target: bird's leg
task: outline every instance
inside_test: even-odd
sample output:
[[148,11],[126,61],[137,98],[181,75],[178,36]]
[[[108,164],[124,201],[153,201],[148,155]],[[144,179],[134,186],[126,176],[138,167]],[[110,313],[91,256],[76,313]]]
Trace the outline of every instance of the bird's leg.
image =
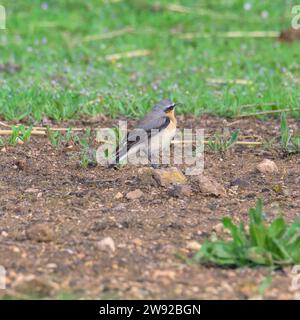
[[157,169],[160,167],[159,155],[158,155],[154,153],[151,153],[149,150],[148,157],[149,163],[152,168]]
[[159,162],[157,161],[156,160],[154,156],[152,155],[154,154],[149,153],[148,157],[149,163],[149,164],[152,168],[157,169],[159,168]]
[[166,148],[162,148],[161,153],[161,166],[164,168],[169,168],[170,166],[171,157],[170,153],[170,149]]

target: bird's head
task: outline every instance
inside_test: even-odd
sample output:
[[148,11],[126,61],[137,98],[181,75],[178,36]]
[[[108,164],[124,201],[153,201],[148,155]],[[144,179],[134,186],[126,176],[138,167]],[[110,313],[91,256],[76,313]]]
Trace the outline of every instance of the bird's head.
[[164,99],[157,103],[154,108],[160,111],[162,111],[167,114],[174,111],[174,109],[176,105],[177,104],[173,102],[169,99]]

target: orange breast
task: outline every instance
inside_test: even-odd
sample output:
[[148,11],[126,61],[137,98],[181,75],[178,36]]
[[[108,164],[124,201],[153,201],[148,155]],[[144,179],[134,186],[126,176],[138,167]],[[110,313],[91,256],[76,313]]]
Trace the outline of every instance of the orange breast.
[[169,111],[171,112],[166,113],[166,116],[170,119],[170,123],[168,127],[169,130],[171,130],[175,129],[177,125],[177,121],[175,117],[175,113],[174,110]]

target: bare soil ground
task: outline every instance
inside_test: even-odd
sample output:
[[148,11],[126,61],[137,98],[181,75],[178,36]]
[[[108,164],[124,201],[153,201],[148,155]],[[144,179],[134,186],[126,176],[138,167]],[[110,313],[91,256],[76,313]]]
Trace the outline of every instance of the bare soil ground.
[[[77,148],[54,148],[44,137],[33,137],[28,144],[5,148],[0,153],[0,264],[7,269],[7,290],[0,290],[0,295],[54,297],[62,293],[70,293],[75,297],[140,299],[145,298],[246,299],[259,297],[259,286],[270,270],[264,268],[223,269],[187,263],[182,257],[192,257],[196,251],[195,241],[200,243],[215,235],[222,237],[223,231],[217,227],[224,216],[230,216],[236,221],[248,221],[248,208],[255,205],[257,197],[263,198],[268,219],[272,219],[281,213],[291,223],[300,213],[300,162],[299,155],[284,157],[276,148],[236,146],[225,154],[207,151],[205,155],[205,173],[213,177],[227,189],[227,195],[222,197],[207,196],[195,190],[191,196],[179,198],[171,196],[167,189],[159,186],[142,184],[139,179],[137,167],[126,167],[116,170],[99,167],[85,169],[78,166]],[[274,119],[267,122],[256,119],[226,120],[208,116],[197,118],[181,116],[178,126],[188,128],[205,128],[207,133],[213,133],[219,128],[229,125],[231,129],[240,129],[242,135],[259,135],[265,138],[279,137],[279,121]],[[293,291],[291,287],[292,273],[290,267],[272,273],[272,284],[265,290],[263,299],[300,299],[300,291]],[[256,165],[266,158],[274,160],[280,171],[276,174],[264,175],[256,171]],[[115,250],[104,250],[99,241],[111,236],[115,245]],[[127,200],[126,193],[140,188],[144,193],[138,200]],[[104,120],[92,126],[106,126],[117,121]],[[40,222],[44,228],[40,233],[31,228]],[[291,121],[291,126],[299,131],[299,123]],[[238,178],[242,181],[237,187],[232,182]],[[69,122],[66,126],[83,124],[76,122]],[[117,193],[122,193],[123,197],[115,198]]]

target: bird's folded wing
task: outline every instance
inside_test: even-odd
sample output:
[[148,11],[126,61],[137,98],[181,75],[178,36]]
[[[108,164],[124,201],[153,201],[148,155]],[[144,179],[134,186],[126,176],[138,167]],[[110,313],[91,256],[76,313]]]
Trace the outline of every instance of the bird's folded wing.
[[151,130],[156,130],[160,131],[168,126],[170,122],[170,119],[163,114],[164,115],[151,115],[151,113],[150,113],[142,120],[137,124],[137,128],[145,130],[148,134],[151,133]]
[[117,148],[115,157],[118,164],[120,158],[121,158],[134,146],[138,144],[143,142],[147,138],[152,137],[165,128],[169,125],[170,119],[164,115],[157,117],[146,117],[137,124],[137,127],[128,133],[126,138],[124,139],[119,148]]

